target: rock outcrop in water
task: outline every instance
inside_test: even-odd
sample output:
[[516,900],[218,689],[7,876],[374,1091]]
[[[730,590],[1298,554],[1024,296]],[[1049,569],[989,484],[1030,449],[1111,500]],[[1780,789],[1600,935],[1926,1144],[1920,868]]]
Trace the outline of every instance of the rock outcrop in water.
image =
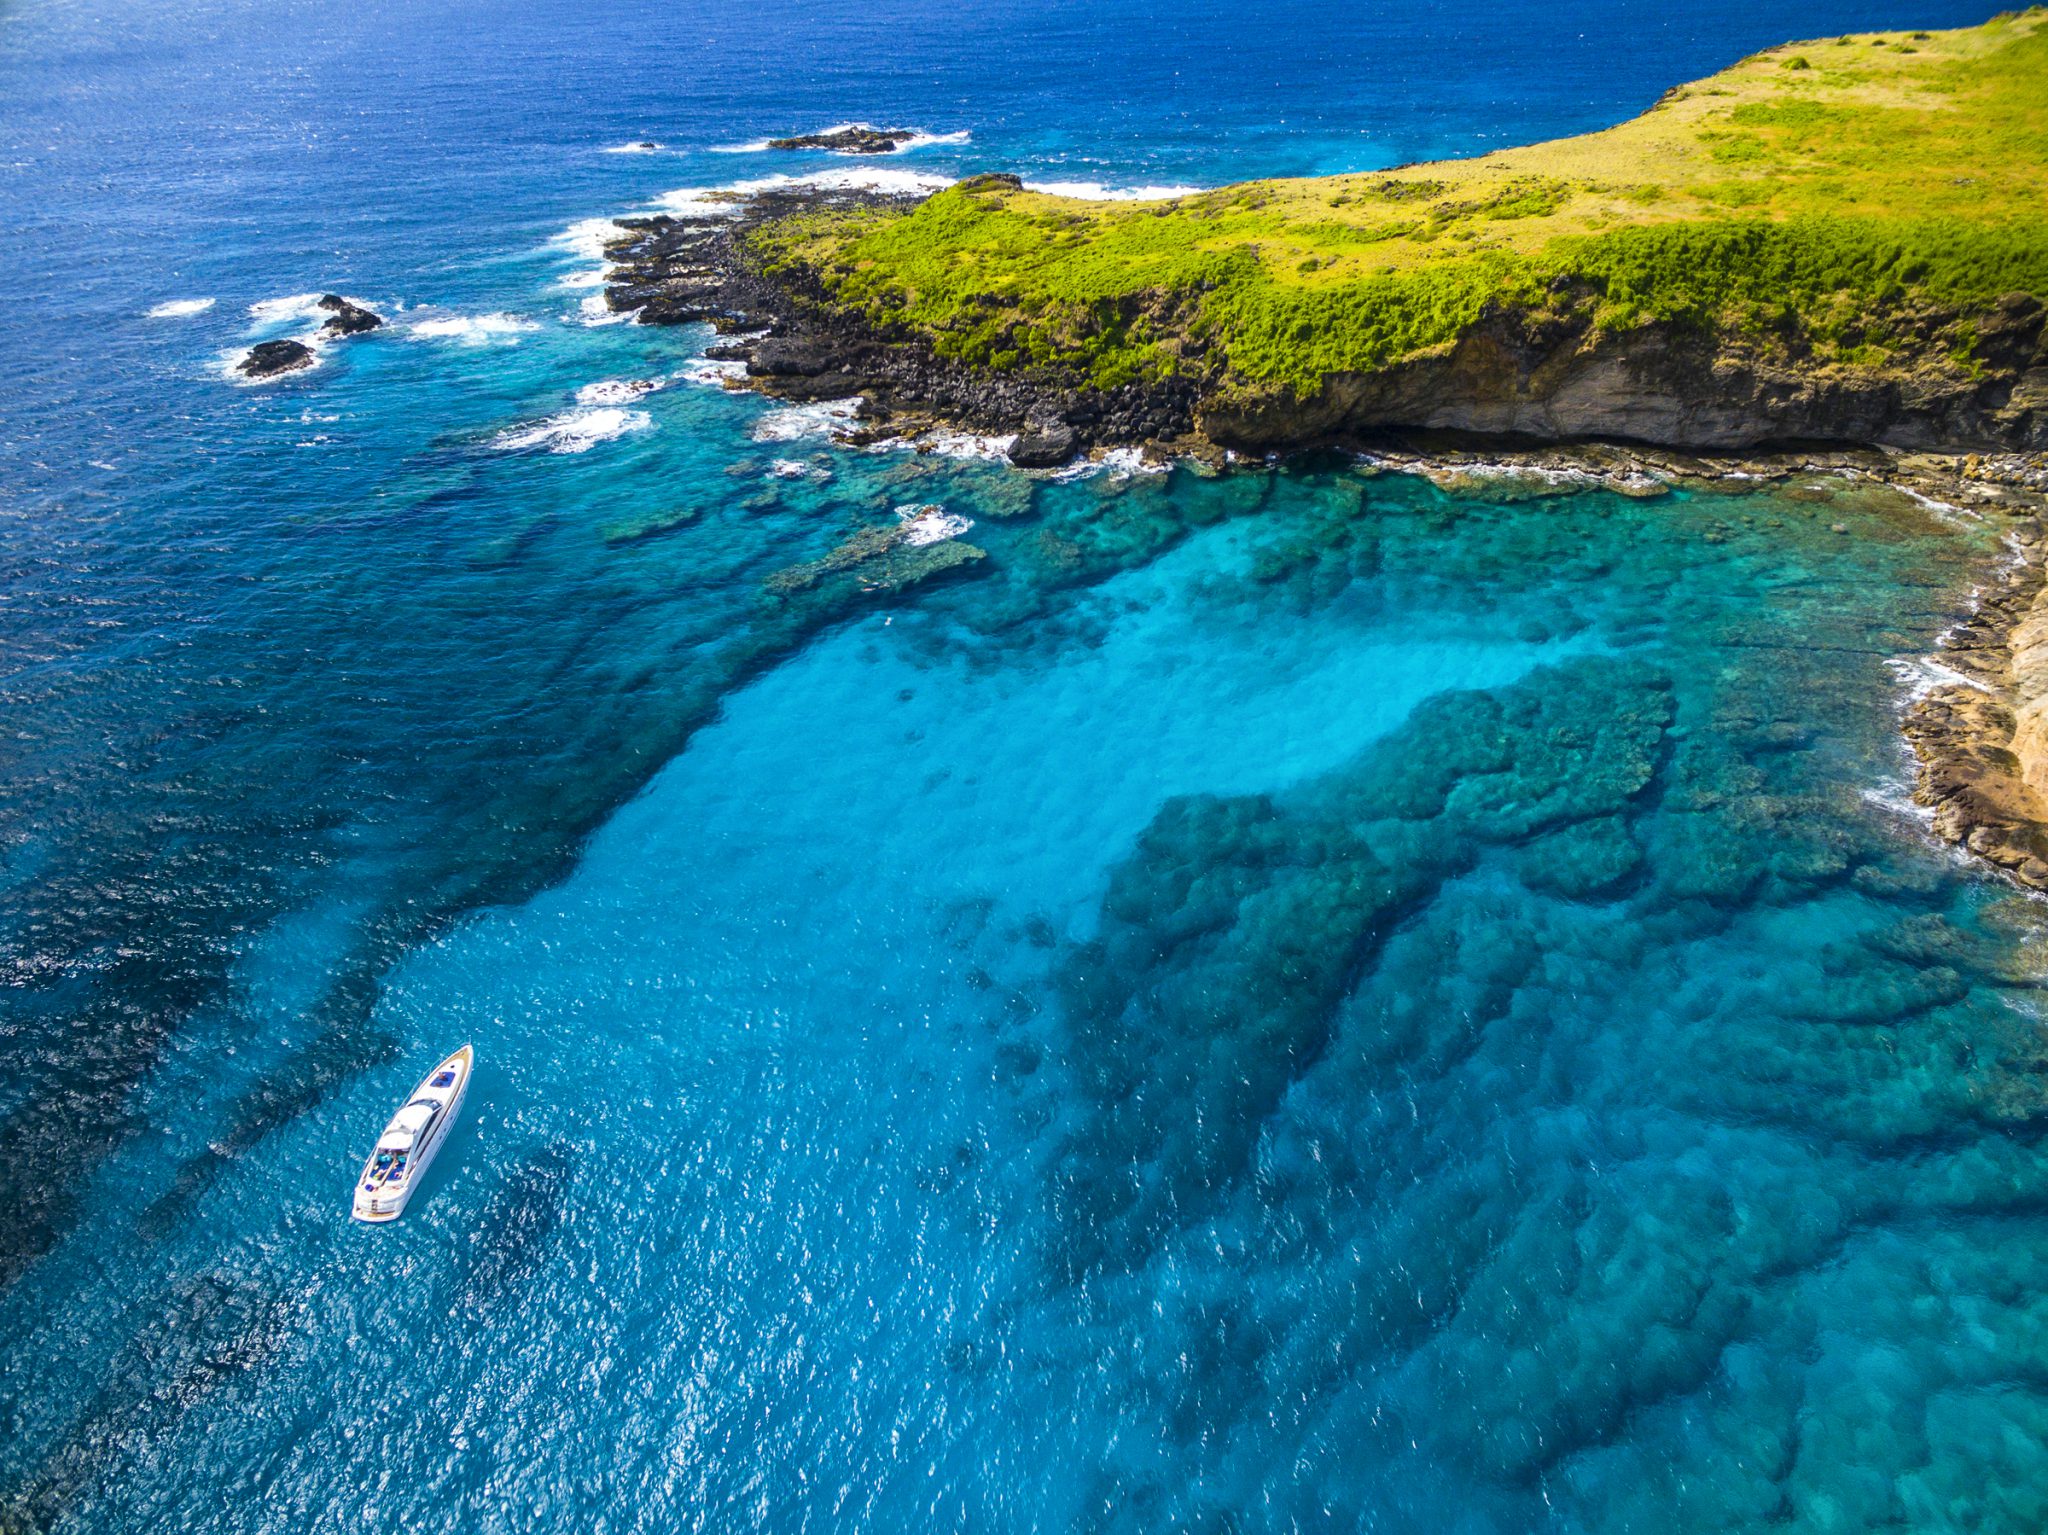
[[313,337],[272,339],[252,346],[237,365],[237,371],[250,379],[265,379],[314,367],[319,360],[314,342],[346,339],[379,329],[385,323],[375,312],[338,294],[328,293],[315,300],[315,306],[329,315]]
[[337,294],[330,293],[322,296],[317,302],[317,307],[329,312],[330,316],[321,327],[321,334],[326,337],[339,338],[363,334],[381,327],[384,322],[377,314],[367,308]]
[[318,360],[313,348],[305,342],[291,339],[279,339],[259,343],[250,348],[238,365],[238,371],[251,378],[266,378],[311,367]]
[[863,528],[821,558],[775,571],[764,581],[765,590],[783,597],[807,591],[830,579],[839,578],[852,589],[864,593],[898,592],[950,571],[968,569],[986,559],[986,550],[961,541],[956,534],[968,527],[965,519],[948,519],[938,506],[906,506],[897,510],[898,523]]
[[767,147],[774,150],[824,150],[843,154],[874,155],[895,153],[917,137],[915,130],[903,128],[877,128],[862,124],[853,124],[829,131],[769,139]]

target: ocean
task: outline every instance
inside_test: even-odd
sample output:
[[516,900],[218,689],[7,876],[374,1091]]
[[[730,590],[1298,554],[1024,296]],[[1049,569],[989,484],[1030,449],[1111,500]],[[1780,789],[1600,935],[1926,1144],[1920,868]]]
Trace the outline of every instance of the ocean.
[[[1157,4],[427,6],[28,1],[0,6],[0,698],[0,1528],[69,1531],[1411,1531],[2038,1530],[2048,1519],[2041,909],[1935,843],[1914,807],[1898,716],[1932,649],[1999,557],[1997,530],[1850,480],[1637,498],[1578,482],[1439,485],[1351,458],[1020,474],[971,441],[931,455],[835,446],[828,413],[726,392],[702,331],[614,323],[594,282],[604,219],[779,176],[923,185],[990,168],[1095,197],[1388,166],[1594,129],[1785,35],[1980,21],[1963,6]],[[480,1062],[464,1116],[402,1222],[352,1224],[349,1181],[389,1112],[433,1061],[468,1040]],[[984,558],[904,590],[793,589],[782,573],[932,504]],[[389,322],[273,384],[234,381],[244,347],[306,330],[325,290],[366,301]],[[915,126],[919,143],[876,161],[763,150],[763,139],[852,120]]]

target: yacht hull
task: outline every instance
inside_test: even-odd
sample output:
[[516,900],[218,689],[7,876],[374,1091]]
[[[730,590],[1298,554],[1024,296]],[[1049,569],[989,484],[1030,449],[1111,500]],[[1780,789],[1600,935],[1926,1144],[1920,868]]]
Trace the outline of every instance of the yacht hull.
[[428,1072],[384,1129],[355,1183],[352,1216],[365,1224],[384,1224],[399,1218],[444,1143],[463,1105],[474,1067],[474,1050],[467,1043]]

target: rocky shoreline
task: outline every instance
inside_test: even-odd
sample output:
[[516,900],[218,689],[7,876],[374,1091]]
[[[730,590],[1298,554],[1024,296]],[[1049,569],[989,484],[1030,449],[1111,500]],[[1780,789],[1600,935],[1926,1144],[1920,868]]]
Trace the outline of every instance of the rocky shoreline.
[[[1639,496],[1825,474],[1882,483],[1945,509],[1998,519],[2014,556],[1942,643],[1934,684],[1910,703],[1903,728],[1919,763],[1914,799],[1932,812],[1933,830],[2029,887],[2048,892],[2048,450],[2048,387],[2042,305],[2019,295],[2003,304],[1990,350],[2011,376],[1975,390],[1854,387],[1835,375],[1806,377],[1739,359],[1700,356],[1680,337],[1635,337],[1635,356],[1583,337],[1530,336],[1527,317],[1493,316],[1454,349],[1372,380],[1333,380],[1322,401],[1224,400],[1190,377],[1098,390],[1050,371],[989,372],[940,356],[923,336],[879,330],[833,303],[813,273],[768,273],[746,238],[761,223],[825,209],[908,207],[921,199],[862,190],[794,188],[761,193],[705,215],[625,218],[608,247],[607,305],[649,324],[710,323],[722,337],[705,355],[742,366],[740,386],[791,401],[857,400],[844,441],[918,443],[945,433],[984,434],[1020,469],[1054,469],[1113,449],[1221,466],[1239,455],[1334,447],[1360,453],[1382,468],[1422,475],[1448,490],[1537,495],[1584,485]],[[1841,445],[1800,451],[1769,446],[1802,437]],[[1548,365],[1556,375],[1534,393],[1530,382]],[[991,187],[1015,187],[1015,177],[982,177]]]
[[[812,277],[768,274],[746,241],[749,232],[765,222],[822,210],[910,207],[921,197],[848,189],[792,188],[763,192],[704,215],[620,218],[621,237],[605,246],[611,272],[605,299],[614,312],[634,312],[643,324],[711,323],[727,340],[706,355],[743,364],[749,387],[796,402],[860,398],[859,429],[881,439],[951,430],[1014,437],[1007,454],[1021,467],[1059,467],[1091,448],[1146,445],[1160,454],[1220,457],[1222,449],[1197,434],[1198,382],[1182,378],[1099,391],[1050,371],[995,374],[941,356],[920,336],[875,331],[833,305]],[[1015,177],[985,178],[1014,186]]]

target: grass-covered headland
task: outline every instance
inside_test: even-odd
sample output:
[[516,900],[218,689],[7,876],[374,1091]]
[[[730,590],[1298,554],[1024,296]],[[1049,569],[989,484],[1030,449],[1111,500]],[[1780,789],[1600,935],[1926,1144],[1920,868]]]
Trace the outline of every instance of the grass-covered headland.
[[1457,161],[1330,178],[1250,182],[1163,203],[1094,203],[1031,193],[1002,176],[968,180],[911,208],[828,209],[767,222],[749,236],[754,261],[879,335],[922,341],[941,357],[988,372],[1062,379],[1098,389],[1165,380],[1198,381],[1208,421],[1255,440],[1377,422],[1633,434],[1758,441],[1780,407],[1786,434],[1885,439],[1887,421],[1937,398],[1945,415],[1919,439],[1982,437],[2024,447],[2048,443],[2048,372],[2042,371],[2040,298],[2048,295],[2048,11],[2038,7],[1965,30],[1846,36],[1779,46],[1668,94],[1643,116],[1603,132]]

